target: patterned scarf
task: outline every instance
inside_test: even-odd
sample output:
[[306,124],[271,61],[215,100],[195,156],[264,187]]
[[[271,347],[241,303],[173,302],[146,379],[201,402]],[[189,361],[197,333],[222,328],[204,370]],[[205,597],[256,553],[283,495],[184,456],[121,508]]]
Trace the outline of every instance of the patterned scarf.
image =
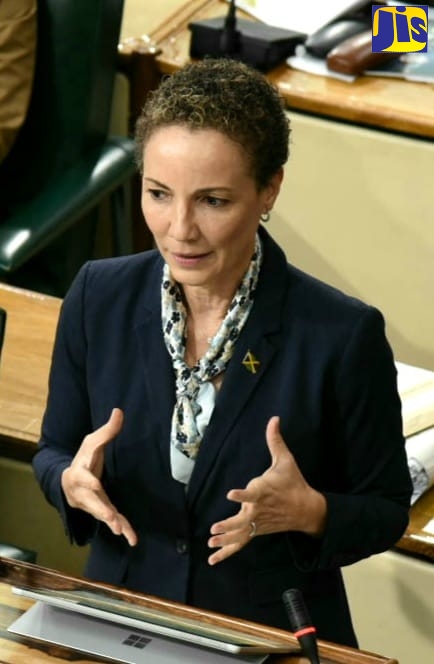
[[225,370],[232,356],[235,344],[250,312],[257,283],[262,259],[262,252],[260,238],[256,235],[255,250],[248,268],[223,320],[216,334],[211,340],[207,351],[194,367],[189,367],[184,360],[186,344],[186,311],[179,286],[171,277],[168,265],[164,266],[161,292],[162,296],[162,323],[165,343],[172,360],[176,378],[176,401],[172,418],[171,445],[190,460],[190,470],[199,450],[205,426],[201,419],[202,407],[199,403],[201,396],[206,398],[211,381]]

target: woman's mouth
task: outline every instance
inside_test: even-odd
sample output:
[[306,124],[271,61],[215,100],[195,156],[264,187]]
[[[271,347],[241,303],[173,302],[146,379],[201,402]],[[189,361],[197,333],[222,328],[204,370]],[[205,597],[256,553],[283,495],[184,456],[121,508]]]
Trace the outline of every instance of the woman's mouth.
[[177,264],[184,267],[195,267],[206,259],[210,255],[209,251],[208,253],[183,254],[179,253],[171,253],[172,257]]

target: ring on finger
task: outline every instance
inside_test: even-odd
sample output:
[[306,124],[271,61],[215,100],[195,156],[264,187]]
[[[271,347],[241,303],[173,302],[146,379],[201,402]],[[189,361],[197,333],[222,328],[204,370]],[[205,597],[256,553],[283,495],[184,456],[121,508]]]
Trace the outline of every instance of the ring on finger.
[[250,524],[250,528],[249,537],[252,538],[256,535],[257,530],[256,523],[253,521],[251,521]]

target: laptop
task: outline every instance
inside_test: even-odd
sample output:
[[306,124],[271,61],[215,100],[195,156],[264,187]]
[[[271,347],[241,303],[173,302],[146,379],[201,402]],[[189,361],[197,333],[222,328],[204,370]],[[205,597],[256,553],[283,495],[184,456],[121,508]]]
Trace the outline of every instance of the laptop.
[[140,664],[148,662],[155,664],[232,664],[239,662],[249,662],[253,664],[263,664],[270,653],[282,653],[299,652],[293,645],[249,634],[157,610],[112,599],[95,592],[33,589],[13,587],[13,592],[37,601],[33,606],[8,627],[8,631],[25,636],[61,645],[129,664]]

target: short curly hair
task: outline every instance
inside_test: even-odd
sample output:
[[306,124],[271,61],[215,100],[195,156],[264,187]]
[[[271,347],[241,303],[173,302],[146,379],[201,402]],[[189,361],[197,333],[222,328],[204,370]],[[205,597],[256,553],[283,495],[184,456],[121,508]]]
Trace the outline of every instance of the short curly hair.
[[143,167],[143,152],[150,137],[158,129],[165,126],[178,125],[185,126],[192,130],[215,129],[241,145],[250,159],[252,174],[259,189],[267,185],[272,177],[288,160],[290,127],[283,100],[276,89],[262,74],[241,62],[227,58],[208,58],[201,61],[189,64],[172,75],[163,79],[158,88],[150,93],[136,125],[136,161],[141,172]]

